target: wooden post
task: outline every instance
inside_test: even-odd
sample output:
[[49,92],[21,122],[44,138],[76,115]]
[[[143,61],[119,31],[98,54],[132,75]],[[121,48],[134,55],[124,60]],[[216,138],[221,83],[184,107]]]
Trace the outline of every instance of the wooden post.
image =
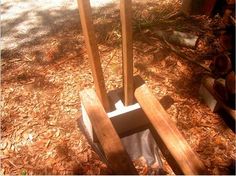
[[88,0],[77,0],[79,8],[80,16],[81,23],[84,36],[90,64],[91,66],[94,81],[95,87],[97,94],[103,105],[106,111],[109,111],[110,109],[108,97],[106,93],[106,90],[101,66],[99,54],[97,45],[91,16],[91,10],[90,1]]
[[122,39],[123,55],[122,53],[123,61],[123,73],[124,101],[125,106],[131,105],[133,102],[134,95],[132,94],[134,93],[133,88],[133,54],[132,35],[132,1],[130,0],[121,0],[120,3],[120,12],[122,28]]
[[150,121],[151,131],[154,138],[171,167],[176,174],[185,174],[189,175],[202,174],[206,171],[204,166],[197,156],[193,151],[177,128],[175,124],[173,123],[164,109],[145,84],[140,84],[136,89],[134,94],[138,102],[144,111],[147,116],[148,120]]
[[137,172],[132,162],[122,144],[119,137],[106,113],[97,96],[93,89],[88,89],[90,90],[85,90],[80,93],[82,103],[89,117],[96,135],[100,144],[101,144],[102,148],[111,168],[114,172],[116,174],[137,174]]

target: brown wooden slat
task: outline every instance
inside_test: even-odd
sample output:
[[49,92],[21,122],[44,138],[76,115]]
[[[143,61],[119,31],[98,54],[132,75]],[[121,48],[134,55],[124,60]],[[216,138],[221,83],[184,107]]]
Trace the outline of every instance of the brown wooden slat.
[[91,67],[94,81],[95,87],[97,94],[103,105],[106,111],[109,111],[110,109],[108,97],[106,93],[106,90],[101,66],[99,54],[94,31],[91,15],[91,8],[89,0],[77,0],[80,14],[80,18],[86,46]]
[[109,165],[116,175],[117,174],[137,174],[137,172],[132,162],[122,144],[119,137],[114,128],[104,109],[97,96],[94,90],[92,89],[87,89],[89,90],[85,90],[80,93],[82,103],[86,111],[91,122],[95,133],[109,163]]
[[151,129],[153,136],[160,148],[163,154],[166,158],[173,170],[177,174],[201,174],[205,172],[205,168],[203,164],[192,150],[182,135],[179,131],[176,126],[171,120],[166,112],[158,101],[145,84],[140,84],[136,89],[134,94],[141,107],[142,107],[147,116],[148,120],[149,120],[151,125]]
[[120,12],[122,28],[122,39],[123,55],[122,53],[123,61],[123,70],[124,98],[124,104],[127,106],[132,104],[133,102],[134,97],[133,92],[134,94],[133,85],[133,54],[132,35],[132,1],[130,0],[120,0]]

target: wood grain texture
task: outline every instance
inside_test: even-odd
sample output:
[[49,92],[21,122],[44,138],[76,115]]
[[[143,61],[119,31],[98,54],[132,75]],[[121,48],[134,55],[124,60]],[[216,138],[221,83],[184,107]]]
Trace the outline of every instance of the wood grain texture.
[[119,137],[114,128],[104,109],[97,96],[94,90],[93,89],[89,89],[81,92],[80,93],[81,100],[84,107],[92,124],[95,133],[109,163],[109,165],[116,175],[117,174],[137,174],[137,172],[132,162],[122,144]]
[[133,92],[134,94],[133,85],[133,54],[132,35],[132,1],[130,0],[120,0],[120,11],[122,30],[122,45],[123,51],[122,49],[123,65],[123,70],[124,98],[124,102],[125,106],[131,105],[133,103],[134,97]]
[[145,84],[142,84],[137,86],[134,94],[137,100],[147,116],[147,117],[150,122],[150,128],[154,138],[171,167],[176,174],[188,174],[192,175],[197,174],[202,174],[205,172],[205,168],[203,164],[192,150],[182,135],[179,131],[174,123],[173,123],[164,109]]
[[108,97],[106,91],[103,74],[102,71],[100,60],[100,58],[97,45],[92,20],[91,8],[89,0],[77,0],[79,9],[81,23],[84,36],[90,64],[91,66],[94,81],[95,87],[97,94],[103,105],[106,111],[109,111],[110,109]]
[[211,15],[211,14],[216,2],[216,0],[197,0],[199,1],[193,0],[183,0],[182,7],[182,11],[187,15],[201,15],[199,14],[206,15]]

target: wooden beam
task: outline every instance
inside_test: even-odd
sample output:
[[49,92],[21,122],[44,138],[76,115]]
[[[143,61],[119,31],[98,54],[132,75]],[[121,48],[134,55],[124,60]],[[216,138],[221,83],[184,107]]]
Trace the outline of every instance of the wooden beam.
[[121,0],[120,3],[120,11],[122,30],[122,39],[123,55],[122,53],[123,61],[123,72],[124,96],[124,100],[125,106],[131,105],[133,102],[134,97],[133,92],[134,94],[133,85],[133,54],[132,35],[132,1],[130,0]]
[[81,23],[84,36],[90,64],[91,66],[94,81],[95,87],[97,94],[103,105],[106,111],[109,111],[110,109],[108,97],[106,93],[106,90],[101,66],[99,54],[94,31],[93,26],[91,15],[91,10],[90,1],[88,0],[77,0],[79,9]]
[[114,172],[116,174],[137,174],[137,172],[132,162],[122,144],[119,137],[114,128],[104,109],[97,96],[94,90],[92,89],[88,89],[90,90],[85,90],[80,93],[81,100],[84,107],[92,124],[94,130],[99,142],[100,143],[111,168]]
[[140,84],[140,82],[135,91],[134,95],[146,114],[151,126],[151,131],[154,138],[168,162],[175,173],[176,174],[186,174],[190,175],[201,174],[206,171],[203,164],[192,150],[182,135],[179,131],[176,126],[171,120],[166,112],[158,101],[145,84]]

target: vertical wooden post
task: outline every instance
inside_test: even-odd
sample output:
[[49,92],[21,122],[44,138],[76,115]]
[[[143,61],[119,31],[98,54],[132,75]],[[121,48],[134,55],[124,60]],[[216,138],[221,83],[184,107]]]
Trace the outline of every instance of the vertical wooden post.
[[132,36],[132,1],[130,0],[121,0],[120,3],[120,10],[122,29],[122,41],[123,51],[122,55],[123,59],[123,73],[124,101],[125,105],[127,106],[133,103],[134,96],[133,93],[134,93],[133,88],[133,55]]
[[106,93],[106,91],[103,74],[102,71],[100,60],[98,49],[96,41],[95,34],[93,27],[91,10],[90,1],[88,0],[77,0],[79,8],[80,17],[83,33],[85,38],[85,42],[92,71],[96,92],[106,111],[109,111],[110,109],[108,97]]

